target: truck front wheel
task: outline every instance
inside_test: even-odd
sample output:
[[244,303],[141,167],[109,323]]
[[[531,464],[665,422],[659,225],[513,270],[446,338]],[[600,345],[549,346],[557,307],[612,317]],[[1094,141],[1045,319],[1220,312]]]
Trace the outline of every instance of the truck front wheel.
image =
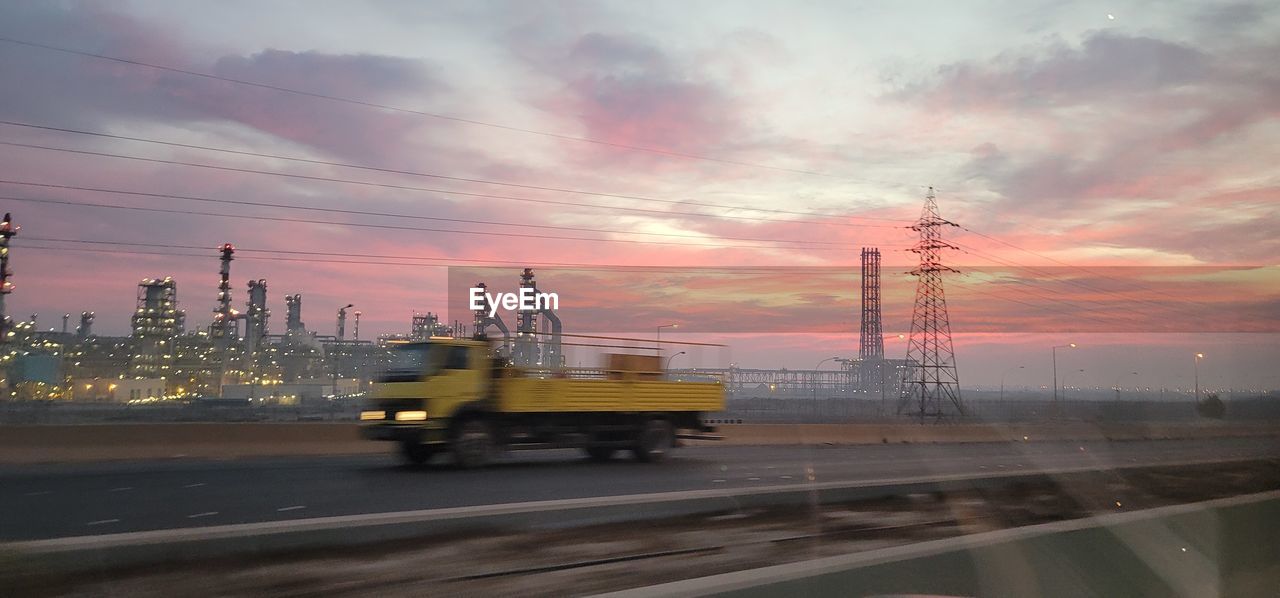
[[651,419],[646,421],[639,434],[636,446],[633,450],[636,460],[642,462],[657,462],[663,460],[674,446],[674,431],[669,421],[661,419]]
[[456,463],[461,467],[469,469],[483,467],[491,460],[495,451],[495,446],[490,427],[483,421],[479,419],[471,419],[460,426],[452,441],[452,449]]
[[418,443],[413,441],[406,441],[401,443],[400,448],[400,454],[405,463],[411,465],[419,466],[428,462],[436,452],[432,446]]

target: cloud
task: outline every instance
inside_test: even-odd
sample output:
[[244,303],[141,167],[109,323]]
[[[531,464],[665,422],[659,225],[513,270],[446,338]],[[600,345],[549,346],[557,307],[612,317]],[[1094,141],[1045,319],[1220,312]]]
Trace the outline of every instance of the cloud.
[[1259,5],[1255,3],[1240,2],[1205,6],[1195,14],[1194,19],[1196,26],[1209,35],[1216,37],[1233,37],[1248,32],[1265,24],[1270,15]]
[[1043,109],[1096,103],[1101,95],[1112,101],[1117,94],[1144,95],[1204,81],[1210,74],[1210,58],[1195,48],[1150,37],[1133,37],[1107,31],[1099,31],[1088,35],[1078,48],[1059,42],[1027,54],[1004,54],[989,62],[961,62],[942,65],[929,81],[912,84],[894,94],[897,99],[921,98],[931,106],[953,110],[976,110]]
[[[1260,241],[1258,231],[1275,227],[1275,213],[1262,223],[1241,223],[1226,215],[1215,191],[1259,176],[1254,158],[1270,124],[1280,115],[1280,78],[1273,65],[1280,48],[1274,41],[1224,36],[1207,45],[1111,31],[1093,31],[1075,45],[1057,41],[1002,54],[990,60],[966,60],[943,65],[929,78],[900,88],[891,98],[951,124],[961,123],[978,141],[958,170],[959,177],[994,193],[999,222],[1057,220],[1056,229],[1073,231],[1073,240],[1093,239],[1099,246],[1142,247],[1201,260],[1256,258],[1261,253],[1248,248],[1220,249],[1199,239],[1241,237]],[[1224,18],[1241,18],[1257,8],[1227,10],[1198,31],[1220,27]],[[1152,211],[1177,206],[1178,221],[1166,221]],[[1075,227],[1074,222],[1090,222],[1088,227]],[[1154,218],[1167,226],[1153,226]]]
[[[551,91],[531,100],[546,111],[572,119],[582,127],[582,136],[622,145],[638,146],[679,153],[721,155],[750,131],[744,123],[743,105],[729,86],[701,68],[693,61],[674,55],[653,41],[637,35],[590,32],[567,40],[536,38],[516,32],[510,37],[509,46],[551,82]],[[598,146],[585,148],[584,159],[598,166],[668,168],[688,167],[688,163],[634,151],[614,150]],[[753,39],[757,47],[763,42]]]
[[[0,106],[8,117],[58,126],[100,128],[124,121],[182,126],[234,124],[344,158],[384,163],[403,150],[423,121],[417,116],[381,111],[222,81],[19,46],[8,46],[0,66],[6,80],[25,82],[10,89]],[[20,40],[52,40],[52,44],[145,62],[321,94],[379,103],[412,100],[418,107],[446,92],[447,86],[433,75],[429,66],[417,60],[371,54],[337,54],[314,51],[298,52],[270,49],[247,55],[226,54],[208,64],[195,56],[206,53],[185,44],[174,32],[94,5],[22,4],[15,6],[1,32]]]
[[[423,119],[415,115],[382,111],[319,99],[215,81],[198,80],[187,82],[172,91],[173,96],[188,100],[205,118],[223,119],[244,124],[277,137],[326,151],[332,154],[366,163],[386,164],[408,147],[411,136],[423,125]],[[269,49],[249,56],[230,55],[219,58],[210,70],[220,76],[331,96],[392,105],[409,97],[417,105],[444,92],[448,86],[429,74],[426,66],[416,60],[369,54],[330,54],[312,51],[296,52]]]

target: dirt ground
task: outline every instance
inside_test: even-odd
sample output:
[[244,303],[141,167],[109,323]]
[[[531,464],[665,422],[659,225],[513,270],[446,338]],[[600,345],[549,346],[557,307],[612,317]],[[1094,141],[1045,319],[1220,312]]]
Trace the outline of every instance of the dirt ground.
[[[259,456],[293,456],[391,453],[390,444],[360,440],[356,423],[152,423],[148,424],[21,425],[0,426],[0,464],[184,458],[235,458]],[[765,445],[987,442],[1069,440],[1122,440],[1280,435],[1280,421],[1256,424],[1232,422],[1093,424],[1084,422],[1059,422],[1042,424],[977,424],[921,425],[908,423],[884,424],[733,424],[720,426],[724,439],[715,443],[733,445]],[[705,444],[711,441],[692,441],[690,445]]]

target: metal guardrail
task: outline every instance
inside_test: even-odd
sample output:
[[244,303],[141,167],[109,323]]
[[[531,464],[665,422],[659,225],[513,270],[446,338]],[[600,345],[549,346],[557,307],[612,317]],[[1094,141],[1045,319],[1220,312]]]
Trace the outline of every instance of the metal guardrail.
[[718,596],[725,597],[792,596],[955,595],[1055,596],[1272,595],[1280,583],[1280,545],[1273,540],[1280,535],[1280,490],[1256,494],[981,533],[703,577],[603,594],[596,598],[635,598],[655,596]]

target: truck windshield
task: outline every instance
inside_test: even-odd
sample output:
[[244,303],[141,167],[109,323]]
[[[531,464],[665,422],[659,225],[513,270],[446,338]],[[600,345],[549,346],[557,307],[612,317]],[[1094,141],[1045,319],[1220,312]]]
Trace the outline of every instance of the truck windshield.
[[434,374],[439,362],[435,357],[439,352],[435,345],[428,343],[415,343],[400,346],[392,351],[390,364],[378,379],[382,382],[399,382],[416,381]]

